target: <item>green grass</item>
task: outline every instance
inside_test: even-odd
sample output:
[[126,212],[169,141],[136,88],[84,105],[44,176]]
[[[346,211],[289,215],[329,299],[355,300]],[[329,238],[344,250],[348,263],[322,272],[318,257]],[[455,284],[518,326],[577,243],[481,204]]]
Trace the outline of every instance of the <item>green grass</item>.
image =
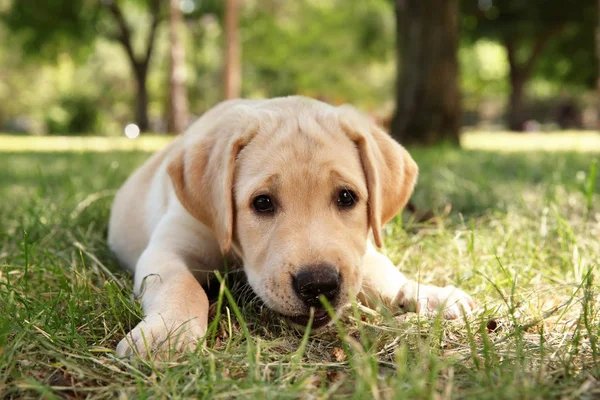
[[[233,293],[244,320],[239,319],[234,306],[224,295],[210,329],[206,347],[166,362],[117,359],[113,350],[123,335],[141,319],[140,306],[132,300],[130,278],[120,270],[105,241],[110,202],[117,187],[150,154],[107,141],[103,151],[78,152],[74,150],[97,150],[88,139],[29,141],[22,141],[21,148],[0,135],[0,398],[98,398],[195,397],[206,398],[323,398],[348,396],[354,398],[484,398],[597,398],[600,394],[600,312],[598,274],[600,255],[600,179],[593,166],[600,151],[576,152],[549,152],[535,151],[503,152],[469,149],[416,149],[412,152],[422,171],[413,201],[421,213],[432,209],[437,218],[429,222],[418,222],[408,213],[386,226],[387,253],[407,275],[438,285],[455,284],[473,295],[480,307],[474,316],[460,321],[429,320],[412,315],[382,315],[355,305],[338,325],[313,338],[293,331],[240,290]],[[508,150],[495,135],[477,136],[482,144]],[[565,135],[537,136],[539,143],[564,140]]]

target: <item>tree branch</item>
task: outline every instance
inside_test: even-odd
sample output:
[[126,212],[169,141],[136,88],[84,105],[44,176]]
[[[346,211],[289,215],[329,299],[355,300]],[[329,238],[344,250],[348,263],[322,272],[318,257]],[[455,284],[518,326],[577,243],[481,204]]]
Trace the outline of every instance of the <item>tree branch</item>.
[[118,4],[118,0],[113,0],[111,1],[103,2],[106,6],[115,19],[119,29],[119,34],[116,39],[123,45],[128,56],[132,64],[137,67],[138,65],[138,61],[135,55],[132,44],[131,39],[131,32],[129,28],[121,10]]
[[516,41],[514,37],[505,37],[504,40],[504,44],[506,48],[509,65],[511,71],[515,71],[519,69],[519,67],[516,58],[516,47],[515,43]]
[[528,59],[523,66],[524,72],[528,75],[531,73],[536,62],[549,40],[553,37],[561,32],[564,28],[566,24],[559,24],[545,31],[542,35],[538,36],[535,42],[534,46]]
[[156,35],[157,28],[161,20],[160,11],[160,0],[151,0],[151,10],[152,20],[146,43],[146,49],[144,58],[143,63],[146,67],[148,65],[154,48],[154,43]]
[[565,26],[565,24],[559,24],[545,31],[541,34],[537,36],[532,49],[526,61],[522,63],[519,63],[516,55],[519,38],[512,36],[503,37],[503,41],[507,51],[507,55],[510,68],[514,76],[529,76],[532,72],[539,57],[543,51],[549,40],[561,32]]

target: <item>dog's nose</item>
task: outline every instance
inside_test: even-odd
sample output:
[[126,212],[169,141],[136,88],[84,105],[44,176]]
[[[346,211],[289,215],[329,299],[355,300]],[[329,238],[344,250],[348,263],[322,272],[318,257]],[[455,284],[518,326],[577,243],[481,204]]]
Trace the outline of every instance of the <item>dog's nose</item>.
[[341,279],[340,275],[334,266],[326,263],[309,265],[302,268],[293,278],[293,287],[299,298],[309,307],[317,307],[321,305],[319,297],[322,294],[329,302],[333,302],[339,294]]

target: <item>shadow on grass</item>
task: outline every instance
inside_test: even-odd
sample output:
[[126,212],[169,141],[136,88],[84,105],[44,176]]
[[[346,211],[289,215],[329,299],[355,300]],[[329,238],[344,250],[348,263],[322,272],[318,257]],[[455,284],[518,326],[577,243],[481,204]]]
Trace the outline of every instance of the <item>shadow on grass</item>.
[[[568,202],[570,197],[584,197],[590,166],[599,155],[591,153],[560,152],[497,153],[486,151],[461,150],[449,148],[415,149],[411,151],[420,168],[420,176],[413,199],[418,208],[440,211],[449,203],[452,207],[452,217],[474,218],[492,212],[506,212],[512,208],[536,212],[553,202]],[[0,231],[12,234],[26,228],[32,241],[55,226],[65,227],[60,232],[81,232],[87,236],[92,229],[101,238],[105,237],[112,196],[132,171],[149,157],[150,153],[113,151],[105,153],[50,152],[46,153],[0,153]],[[73,219],[73,212],[94,194],[98,197]],[[600,189],[600,176],[596,176],[595,196]]]
[[[70,152],[21,153],[0,153],[0,247],[8,255],[4,259],[7,263],[22,264],[26,262],[42,263],[49,258],[46,253],[58,254],[68,252],[77,243],[85,245],[113,270],[119,270],[116,261],[108,249],[105,241],[111,203],[114,193],[135,168],[149,157],[149,153],[139,152],[83,153]],[[46,248],[43,252],[36,252],[33,260],[25,260],[26,254],[23,247],[32,244]]]
[[[420,167],[419,179],[413,198],[415,204],[423,208],[441,210],[449,203],[452,207],[452,214],[460,213],[466,217],[476,217],[488,212],[498,211],[504,212],[514,207],[525,209],[532,209],[537,206],[544,206],[551,202],[564,200],[570,194],[583,196],[587,188],[590,168],[594,160],[600,158],[600,154],[568,152],[555,153],[538,151],[534,152],[504,153],[485,151],[446,149],[439,150],[425,149],[416,149],[411,152]],[[600,191],[600,176],[596,176],[595,195]]]
[[[468,218],[496,211],[504,212],[513,207],[528,209],[544,206],[553,201],[561,201],[570,195],[584,195],[592,162],[598,158],[598,154],[568,152],[554,153],[546,152],[502,153],[446,148],[430,149],[414,149],[410,151],[420,167],[420,174],[413,201],[418,208],[439,211],[450,203],[454,217],[459,213]],[[115,151],[104,153],[49,152],[45,153],[0,153],[0,195],[4,199],[0,204],[0,210],[11,210],[8,219],[17,217],[16,209],[25,204],[35,203],[41,200],[52,201],[58,206],[71,209],[91,194],[118,188],[137,166],[141,165],[151,154],[144,152]],[[107,219],[110,199],[102,199],[103,208],[97,216]],[[600,191],[600,173],[596,178],[594,192]],[[98,220],[99,225],[103,226],[107,221]]]

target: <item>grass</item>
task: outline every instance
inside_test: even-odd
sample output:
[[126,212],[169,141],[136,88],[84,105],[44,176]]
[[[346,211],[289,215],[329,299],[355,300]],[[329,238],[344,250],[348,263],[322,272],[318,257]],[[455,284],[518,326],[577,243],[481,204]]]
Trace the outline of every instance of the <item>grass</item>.
[[[504,151],[529,151],[534,150],[555,151],[600,152],[600,133],[590,131],[565,131],[559,134],[519,134],[504,132],[499,132],[491,134],[474,131],[464,133],[461,138],[463,148],[477,150]],[[144,135],[132,140],[125,137],[72,137],[40,136],[33,139],[29,136],[20,136],[0,134],[0,151],[7,152],[49,152],[74,151],[99,152],[122,151],[155,151],[163,147],[170,139],[169,137]]]
[[[600,151],[574,152],[544,152],[526,145],[527,151],[489,151],[506,149],[494,134],[475,138],[485,144],[460,151],[451,148],[417,149],[411,151],[421,168],[421,177],[413,200],[420,213],[432,209],[437,218],[422,223],[406,212],[386,226],[388,254],[408,276],[439,285],[454,284],[471,293],[480,306],[476,314],[462,321],[429,320],[413,315],[380,314],[355,305],[340,323],[314,338],[294,331],[238,289],[231,298],[220,292],[205,348],[164,362],[117,359],[113,350],[124,334],[140,320],[141,310],[131,295],[131,277],[120,271],[104,240],[112,195],[122,182],[150,154],[122,141],[106,141],[102,151],[91,151],[96,139],[20,140],[20,147],[0,136],[0,398],[162,398],[166,397],[229,398],[427,398],[436,399],[597,398],[600,394],[600,310],[598,278],[600,255],[600,180],[595,167]],[[565,140],[565,135],[535,136],[544,146]],[[150,139],[157,146],[163,139]]]

